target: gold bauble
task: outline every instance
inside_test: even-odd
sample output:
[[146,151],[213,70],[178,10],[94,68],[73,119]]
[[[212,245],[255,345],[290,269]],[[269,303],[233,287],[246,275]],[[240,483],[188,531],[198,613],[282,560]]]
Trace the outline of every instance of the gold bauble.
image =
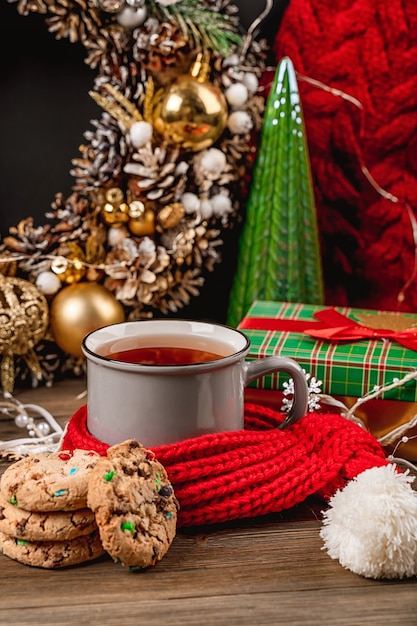
[[22,355],[36,379],[41,379],[41,370],[36,356],[33,350],[34,346],[43,338],[47,330],[49,314],[47,300],[34,284],[22,279],[14,277],[5,277],[0,274],[0,353],[3,357],[1,365],[1,379],[3,391],[12,392],[14,385],[14,355]]
[[153,209],[146,209],[144,213],[139,217],[135,218],[131,218],[128,223],[128,227],[131,233],[137,236],[153,235],[155,231],[155,215]]
[[5,276],[15,276],[17,269],[17,261],[13,259],[12,255],[9,251],[5,250],[1,252],[0,265],[0,274],[3,274]]
[[91,331],[107,325],[124,321],[125,317],[123,306],[104,286],[94,283],[83,282],[71,285],[64,288],[53,298],[50,308],[50,325],[56,344],[65,352],[76,357],[82,357],[81,343],[85,335]]
[[179,77],[165,92],[155,107],[154,116],[154,127],[166,140],[174,143],[187,150],[198,151],[208,148],[218,139],[225,129],[227,121],[227,103],[220,89],[210,82],[202,82],[188,75]]
[[22,279],[14,277],[4,277],[0,274],[0,354],[11,352],[18,355],[24,354],[36,344],[44,336],[48,323],[48,307],[47,300],[34,284]]

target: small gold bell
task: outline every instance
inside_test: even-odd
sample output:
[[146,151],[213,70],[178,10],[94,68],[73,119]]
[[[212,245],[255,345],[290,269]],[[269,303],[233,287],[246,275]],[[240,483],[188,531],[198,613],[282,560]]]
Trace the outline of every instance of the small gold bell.
[[106,203],[103,208],[101,214],[103,219],[106,224],[113,226],[120,226],[128,221],[129,218],[128,213],[129,206],[123,202],[118,205],[114,205],[110,203]]
[[103,199],[103,193],[99,197],[99,202],[102,203],[101,215],[104,222],[110,226],[120,226],[128,221],[129,217],[128,215],[129,207],[124,201],[124,194],[121,188],[113,187],[106,191]]

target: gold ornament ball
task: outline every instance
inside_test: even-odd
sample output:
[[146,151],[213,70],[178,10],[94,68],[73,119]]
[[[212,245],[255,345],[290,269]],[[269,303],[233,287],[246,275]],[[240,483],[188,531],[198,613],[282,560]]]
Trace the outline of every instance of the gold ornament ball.
[[42,375],[41,367],[33,348],[45,335],[48,325],[49,316],[47,300],[35,285],[26,280],[14,277],[5,277],[0,273],[0,355],[2,356],[0,366],[0,379],[3,392],[13,393],[15,380],[14,355],[22,355],[34,378],[41,381]]
[[227,102],[220,89],[210,82],[201,82],[190,76],[185,75],[178,78],[178,80],[168,88],[155,108],[154,119],[154,127],[167,140],[179,145],[186,150],[199,151],[208,148],[218,139],[225,129],[227,121]]
[[82,357],[81,343],[85,335],[96,329],[107,325],[124,321],[125,315],[123,307],[119,301],[103,286],[95,283],[84,283],[70,285],[60,290],[53,300],[50,307],[50,325],[56,344],[65,352],[76,357]]
[[36,286],[28,281],[15,277],[4,277],[0,274],[0,354],[9,354],[24,355],[36,345],[45,335],[48,325],[48,304],[46,299]]
[[155,215],[152,209],[146,209],[142,216],[137,218],[133,217],[129,220],[128,225],[129,230],[133,235],[140,236],[150,236],[154,234],[155,230]]

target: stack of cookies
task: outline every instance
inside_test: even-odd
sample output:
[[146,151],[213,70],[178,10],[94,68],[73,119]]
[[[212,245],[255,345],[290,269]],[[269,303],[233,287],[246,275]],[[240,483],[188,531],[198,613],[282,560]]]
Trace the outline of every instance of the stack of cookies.
[[1,479],[0,488],[0,543],[3,554],[28,565],[50,568],[58,568],[81,563],[101,556],[104,552],[100,539],[94,514],[87,506],[88,479],[93,468],[100,457],[97,453],[77,450],[72,453],[66,452],[44,452],[31,455],[18,461],[6,469]]
[[0,481],[0,553],[25,564],[45,568],[60,568],[93,560],[107,553],[116,561],[128,566],[131,570],[140,569],[153,565],[165,555],[175,536],[178,504],[164,467],[138,441],[130,440],[109,448],[105,458],[92,451],[79,450],[36,453],[17,461],[6,469]]

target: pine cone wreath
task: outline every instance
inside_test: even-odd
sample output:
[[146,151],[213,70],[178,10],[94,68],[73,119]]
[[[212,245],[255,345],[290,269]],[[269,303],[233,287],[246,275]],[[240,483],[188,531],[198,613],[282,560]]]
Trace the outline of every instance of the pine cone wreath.
[[[94,286],[99,285],[113,300],[114,315],[119,319],[121,306],[125,320],[175,314],[199,295],[207,275],[222,261],[223,231],[231,229],[241,218],[241,206],[246,193],[254,156],[254,137],[261,129],[264,99],[258,85],[265,68],[268,45],[240,29],[237,8],[228,0],[66,0],[19,2],[15,4],[22,17],[34,11],[45,16],[46,27],[58,39],[65,38],[85,46],[85,63],[98,71],[90,94],[97,105],[97,118],[91,120],[80,146],[80,155],[73,159],[70,173],[75,181],[68,199],[58,192],[45,216],[45,224],[37,227],[30,216],[11,229],[0,246],[0,257],[16,259],[16,273],[35,284],[48,299],[51,315],[51,336],[69,359],[58,370],[80,371],[80,346],[71,346],[71,353],[52,325],[57,305],[74,294],[88,317]],[[85,329],[101,321],[85,319]],[[76,289],[87,284],[91,289]]]

